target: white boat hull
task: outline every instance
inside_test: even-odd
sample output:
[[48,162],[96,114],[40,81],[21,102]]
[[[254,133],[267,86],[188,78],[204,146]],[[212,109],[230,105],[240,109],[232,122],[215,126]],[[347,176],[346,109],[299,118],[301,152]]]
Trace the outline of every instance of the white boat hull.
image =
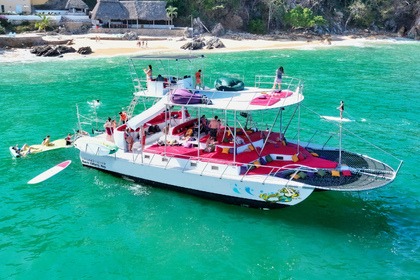
[[99,156],[81,151],[80,156],[83,165],[106,171],[116,175],[130,178],[136,181],[145,182],[151,185],[172,189],[230,203],[259,208],[276,208],[295,205],[303,201],[313,192],[314,188],[304,186],[303,184],[276,177],[263,175],[247,176],[235,175],[235,167],[224,165],[219,165],[219,170],[214,170],[214,164],[208,164],[203,162],[195,163],[193,168],[189,167],[191,162],[185,159],[173,158],[168,159],[160,155],[146,154],[131,154],[118,151],[116,156]]

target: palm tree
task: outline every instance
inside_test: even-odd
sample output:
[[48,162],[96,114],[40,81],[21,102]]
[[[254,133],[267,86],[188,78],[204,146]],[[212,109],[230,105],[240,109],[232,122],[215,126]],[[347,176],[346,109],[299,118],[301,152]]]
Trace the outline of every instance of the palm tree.
[[35,23],[35,27],[38,28],[38,31],[44,31],[45,33],[46,29],[50,26],[50,19],[45,15],[39,15],[40,18],[41,16],[41,21]]
[[166,8],[166,11],[167,15],[170,19],[170,24],[173,25],[173,18],[176,17],[177,17],[177,7],[170,6]]

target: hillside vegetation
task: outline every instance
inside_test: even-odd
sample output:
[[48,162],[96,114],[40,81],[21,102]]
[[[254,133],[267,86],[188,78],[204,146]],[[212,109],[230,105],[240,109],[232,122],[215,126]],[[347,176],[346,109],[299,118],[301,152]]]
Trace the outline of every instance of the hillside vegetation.
[[[307,30],[309,29],[321,34],[329,33],[342,34],[359,30],[367,30],[375,32],[398,32],[402,35],[419,38],[420,34],[420,0],[167,0],[167,7],[171,6],[177,8],[173,23],[178,26],[190,26],[192,18],[199,18],[209,30],[213,29],[217,24],[221,24],[225,30],[250,32],[256,34],[269,34],[277,32],[298,30],[302,29]],[[96,4],[97,0],[83,0],[92,10]],[[65,2],[61,0],[49,0],[48,4]]]
[[407,32],[414,26],[420,24],[420,0],[194,0],[169,0],[167,4],[178,8],[178,16],[173,22],[187,24],[191,16],[200,18],[207,27],[211,28],[218,23],[222,24],[225,29],[255,33],[265,34],[277,31],[288,31],[296,29],[312,29],[324,33],[332,33],[341,34],[354,29],[368,29],[372,31]]

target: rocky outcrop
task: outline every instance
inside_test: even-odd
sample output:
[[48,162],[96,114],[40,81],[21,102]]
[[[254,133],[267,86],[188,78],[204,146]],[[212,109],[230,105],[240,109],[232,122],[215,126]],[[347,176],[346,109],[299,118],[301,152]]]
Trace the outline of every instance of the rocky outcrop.
[[77,53],[84,55],[87,55],[92,53],[92,51],[91,47],[87,46],[89,47],[82,47],[78,49]]
[[217,23],[219,24],[216,24],[214,28],[213,28],[211,33],[212,33],[213,36],[221,36],[225,35],[226,32],[222,24],[221,23]]
[[54,46],[48,45],[46,46],[40,46],[32,47],[30,51],[32,53],[38,56],[50,57],[51,56],[60,56],[66,53],[73,53],[77,51],[72,47],[64,46]]
[[206,43],[206,49],[212,49],[221,48],[225,48],[225,46],[222,41],[219,38],[215,37],[211,37]]
[[418,15],[414,25],[412,27],[407,33],[407,37],[412,39],[419,40],[420,40],[420,11]]
[[127,32],[123,34],[122,37],[123,40],[137,40],[138,38],[138,37],[137,33],[133,32]]
[[212,37],[207,41],[203,38],[194,38],[192,41],[188,42],[181,46],[181,49],[188,50],[198,50],[203,48],[206,47],[206,49],[224,48],[225,47],[223,43],[220,39],[216,37]]
[[195,50],[202,49],[205,45],[205,41],[203,39],[199,38],[195,38],[191,41],[186,43],[180,47],[181,49],[188,50]]

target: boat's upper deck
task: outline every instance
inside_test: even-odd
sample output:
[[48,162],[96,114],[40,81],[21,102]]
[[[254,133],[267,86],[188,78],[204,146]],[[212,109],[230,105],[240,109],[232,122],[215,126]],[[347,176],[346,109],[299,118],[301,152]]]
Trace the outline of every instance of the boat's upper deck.
[[[271,109],[290,106],[301,102],[304,98],[301,87],[297,86],[289,89],[282,90],[282,91],[252,87],[248,87],[240,91],[219,91],[215,89],[201,90],[194,90],[192,91],[194,95],[199,95],[204,96],[202,103],[194,104],[187,101],[183,105],[198,107],[202,107],[221,110],[244,111],[249,111]],[[177,102],[173,102],[169,93],[166,103],[169,105],[181,105]]]

